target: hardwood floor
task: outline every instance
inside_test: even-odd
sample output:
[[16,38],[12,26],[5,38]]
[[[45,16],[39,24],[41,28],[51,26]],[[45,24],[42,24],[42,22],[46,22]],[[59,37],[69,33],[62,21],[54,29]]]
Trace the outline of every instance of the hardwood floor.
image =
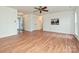
[[36,31],[32,32],[28,32],[20,33],[19,35],[7,37],[7,38],[0,39],[0,52],[9,53],[20,53],[23,52],[21,53],[27,52],[29,52],[34,53],[32,52],[37,53],[47,53],[58,52],[56,53],[62,52],[60,53],[65,52],[65,53],[72,52],[79,52],[79,42],[73,35],[69,35],[57,33],[45,32],[39,31]]

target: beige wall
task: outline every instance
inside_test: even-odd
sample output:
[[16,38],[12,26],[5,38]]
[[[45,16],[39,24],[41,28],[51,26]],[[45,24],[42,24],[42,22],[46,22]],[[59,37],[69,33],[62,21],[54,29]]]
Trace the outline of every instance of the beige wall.
[[30,24],[29,15],[27,14],[28,15],[23,15],[24,19],[24,30],[26,31],[30,31],[31,27],[30,29]]
[[28,14],[23,16],[24,18],[24,28],[26,31],[30,31],[39,30],[42,28],[42,18],[44,17],[32,14]]

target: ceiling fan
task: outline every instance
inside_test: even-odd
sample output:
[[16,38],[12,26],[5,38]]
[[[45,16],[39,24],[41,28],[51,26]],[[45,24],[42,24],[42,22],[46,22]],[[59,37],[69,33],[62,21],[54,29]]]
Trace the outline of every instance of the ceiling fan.
[[48,12],[47,7],[47,6],[42,7],[44,6],[42,6],[38,6],[40,7],[35,7],[33,8],[37,10],[35,12],[39,11],[40,13],[44,12]]

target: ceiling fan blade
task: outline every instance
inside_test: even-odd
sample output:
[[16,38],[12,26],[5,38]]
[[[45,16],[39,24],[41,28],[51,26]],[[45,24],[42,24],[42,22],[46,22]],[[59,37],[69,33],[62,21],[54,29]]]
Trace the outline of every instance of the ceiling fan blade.
[[48,10],[44,10],[42,11],[48,12]]
[[41,9],[46,9],[47,7],[46,6]]
[[35,7],[35,9],[40,9],[36,7]]

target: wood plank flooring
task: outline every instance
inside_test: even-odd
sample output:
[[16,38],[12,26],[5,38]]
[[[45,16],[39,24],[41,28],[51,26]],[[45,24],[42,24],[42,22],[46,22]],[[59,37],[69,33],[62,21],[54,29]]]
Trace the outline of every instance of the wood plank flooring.
[[58,52],[63,53],[69,53],[73,52],[71,53],[76,52],[78,53],[79,51],[79,42],[73,35],[69,35],[57,33],[46,32],[40,31],[35,31],[33,32],[28,32],[20,33],[19,35],[13,36],[12,36],[5,38],[0,39],[0,52],[3,53],[27,53],[25,52],[32,53],[54,53],[52,52],[56,53],[60,53]]

